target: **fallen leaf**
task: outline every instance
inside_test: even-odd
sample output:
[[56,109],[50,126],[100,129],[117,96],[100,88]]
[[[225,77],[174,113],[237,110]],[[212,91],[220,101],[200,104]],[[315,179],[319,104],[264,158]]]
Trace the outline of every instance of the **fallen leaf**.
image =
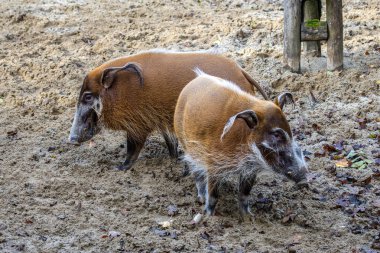
[[323,149],[329,153],[333,152],[337,152],[338,151],[335,147],[335,146],[328,144],[324,144],[323,147]]
[[171,227],[173,220],[168,220],[170,221],[163,221],[157,223],[163,228],[167,228]]
[[345,158],[344,158],[340,160],[335,163],[336,167],[338,167],[345,168],[350,167],[350,162]]
[[355,144],[351,147],[356,151],[357,150],[365,147],[365,145],[361,144]]
[[371,183],[372,177],[370,174],[367,178],[363,178],[365,179],[358,181],[363,185],[367,185]]
[[324,150],[322,151],[318,151],[314,153],[314,157],[325,157],[326,156],[326,152]]
[[358,153],[357,153],[353,150],[351,150],[350,153],[349,152],[347,156],[346,156],[348,159],[358,155]]
[[339,155],[334,155],[330,158],[333,160],[339,160],[344,158],[344,154],[337,154]]
[[354,162],[352,165],[353,168],[358,168],[362,166],[363,165],[365,165],[365,162],[363,161],[356,161],[358,162]]
[[108,235],[102,235],[101,238],[108,238]]
[[334,148],[339,151],[342,151],[344,148],[343,141],[340,141],[340,142],[333,144]]

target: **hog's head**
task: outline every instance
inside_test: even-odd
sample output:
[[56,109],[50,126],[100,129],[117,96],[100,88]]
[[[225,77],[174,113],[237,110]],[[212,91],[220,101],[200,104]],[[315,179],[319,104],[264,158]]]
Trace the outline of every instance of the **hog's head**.
[[102,114],[103,108],[102,100],[103,96],[116,80],[118,71],[128,71],[135,72],[138,76],[141,84],[143,84],[143,78],[141,69],[137,63],[129,63],[121,67],[101,66],[91,71],[85,78],[80,91],[73,122],[70,132],[69,138],[69,142],[73,144],[78,144],[89,140],[100,131],[99,122]]
[[306,177],[308,170],[302,151],[294,139],[288,123],[282,110],[285,103],[290,102],[294,103],[291,93],[283,93],[276,98],[274,102],[266,101],[259,101],[254,108],[242,111],[236,114],[229,119],[224,128],[222,136],[228,132],[236,119],[244,120],[249,130],[248,143],[252,143],[258,147],[262,156],[269,165],[277,172],[283,174],[295,182],[300,186],[307,186],[307,181]]

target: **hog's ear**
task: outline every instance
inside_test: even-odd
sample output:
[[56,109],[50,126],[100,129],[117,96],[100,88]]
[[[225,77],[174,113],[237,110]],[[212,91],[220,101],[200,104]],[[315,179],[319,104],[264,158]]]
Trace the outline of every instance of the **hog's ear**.
[[270,134],[270,142],[272,143],[276,146],[279,144],[284,144],[290,141],[290,139],[289,135],[286,131],[281,128],[276,128],[272,130],[271,130],[269,134]]
[[282,110],[285,104],[293,104],[293,108],[295,104],[292,94],[288,92],[285,92],[279,95],[279,96],[275,98],[274,103],[282,109],[280,110]]
[[233,125],[236,119],[239,118],[243,119],[249,128],[252,129],[258,124],[258,118],[256,114],[253,110],[247,110],[240,112],[229,118],[224,127],[223,132],[221,136],[221,140],[222,140],[225,134],[229,132]]
[[128,71],[136,73],[139,78],[140,82],[140,85],[143,85],[144,81],[142,70],[140,66],[137,63],[131,62],[129,63],[128,63],[122,67],[113,67],[105,69],[102,74],[101,79],[101,84],[107,89],[111,87],[113,82],[116,77],[118,72],[121,71]]

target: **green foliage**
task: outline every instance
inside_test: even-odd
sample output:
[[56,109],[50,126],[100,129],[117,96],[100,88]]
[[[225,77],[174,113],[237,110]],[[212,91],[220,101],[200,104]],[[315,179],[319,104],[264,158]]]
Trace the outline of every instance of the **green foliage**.
[[363,152],[357,152],[353,150],[351,150],[349,154],[346,157],[346,159],[350,161],[352,163],[350,167],[359,169],[360,170],[365,169],[372,161],[368,159],[365,153]]
[[306,20],[305,22],[305,26],[309,28],[317,28],[321,26],[324,26],[326,22],[325,21],[321,21],[318,19],[309,19],[311,20]]

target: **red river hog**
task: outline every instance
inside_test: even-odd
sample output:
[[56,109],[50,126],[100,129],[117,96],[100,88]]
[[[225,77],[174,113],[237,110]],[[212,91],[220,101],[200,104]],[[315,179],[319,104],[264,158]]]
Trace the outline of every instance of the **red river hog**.
[[307,186],[307,167],[301,150],[293,138],[291,130],[282,109],[287,100],[293,101],[291,93],[285,93],[276,98],[274,102],[261,100],[248,93],[232,82],[207,74],[198,69],[196,70],[198,77],[193,80],[182,90],[175,109],[174,122],[175,133],[184,149],[185,153],[185,158],[189,163],[195,178],[198,193],[198,197],[201,202],[205,201],[205,212],[210,215],[214,214],[218,196],[218,191],[220,180],[231,175],[238,175],[239,200],[240,210],[242,214],[250,213],[248,198],[258,172],[262,170],[271,169],[276,172],[285,175],[302,186]]
[[198,67],[211,74],[237,83],[241,89],[254,95],[254,88],[258,89],[263,96],[267,99],[265,92],[259,86],[236,62],[221,55],[203,52],[194,52],[180,53],[160,51],[151,51],[111,60],[94,69],[87,74],[82,85],[76,107],[76,111],[68,140],[72,143],[79,143],[89,140],[100,131],[100,126],[113,130],[118,130],[126,132],[127,153],[125,162],[118,169],[127,170],[134,164],[148,136],[156,130],[162,133],[169,150],[169,154],[173,157],[178,157],[178,142],[174,135],[173,122],[174,111],[179,94],[185,85],[195,78],[194,68]]

